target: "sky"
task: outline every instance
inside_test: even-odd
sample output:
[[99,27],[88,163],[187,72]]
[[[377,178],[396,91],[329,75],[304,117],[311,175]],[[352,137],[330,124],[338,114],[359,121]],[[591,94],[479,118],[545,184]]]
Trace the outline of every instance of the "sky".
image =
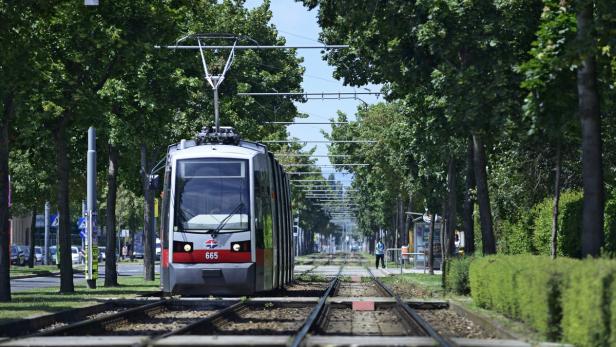
[[[316,45],[321,44],[318,40],[320,29],[317,20],[317,10],[308,11],[303,5],[292,0],[271,0],[272,22],[276,27],[280,35],[285,37],[288,45]],[[299,49],[297,54],[305,59],[302,65],[306,68],[302,85],[305,92],[358,92],[365,91],[363,87],[357,88],[349,87],[332,77],[334,68],[323,61],[320,49]],[[338,110],[345,112],[352,120],[359,104],[364,102],[357,100],[310,100],[304,103],[296,103],[298,110],[309,115],[308,118],[296,119],[300,122],[328,122],[330,118],[335,118]],[[328,125],[292,125],[287,128],[291,136],[303,140],[325,140],[321,133],[321,129],[329,133],[332,128]],[[307,149],[313,146],[317,146],[316,155],[327,155],[327,144],[308,144]],[[362,95],[361,99],[369,104],[383,100],[374,96]],[[346,185],[350,184],[351,175],[339,174],[335,177]],[[246,7],[252,8],[262,4],[264,0],[246,0]],[[331,164],[327,158],[318,158],[317,164]],[[370,85],[365,87],[376,93],[380,90],[379,86]],[[324,173],[334,172],[333,168],[327,167],[322,169]],[[335,44],[345,44],[343,41]]]

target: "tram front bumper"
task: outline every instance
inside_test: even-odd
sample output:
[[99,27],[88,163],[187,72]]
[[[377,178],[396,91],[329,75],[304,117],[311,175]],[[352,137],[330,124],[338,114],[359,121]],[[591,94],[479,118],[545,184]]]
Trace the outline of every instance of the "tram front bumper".
[[218,263],[216,264],[169,264],[171,292],[174,294],[189,295],[249,295],[255,292],[255,263]]

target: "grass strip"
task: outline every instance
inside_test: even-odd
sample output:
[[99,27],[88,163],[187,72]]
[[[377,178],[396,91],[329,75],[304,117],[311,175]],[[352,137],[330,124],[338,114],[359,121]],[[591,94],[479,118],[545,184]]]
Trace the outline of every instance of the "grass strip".
[[97,282],[97,289],[88,289],[84,281],[75,285],[75,293],[63,294],[59,293],[57,287],[43,288],[12,293],[12,302],[0,303],[0,324],[23,318],[30,318],[36,316],[58,312],[64,310],[71,309],[93,305],[107,298],[133,298],[137,295],[145,293],[159,290],[159,283],[158,278],[154,281],[146,281],[140,276],[118,276],[119,287],[104,287],[104,278],[100,278]]

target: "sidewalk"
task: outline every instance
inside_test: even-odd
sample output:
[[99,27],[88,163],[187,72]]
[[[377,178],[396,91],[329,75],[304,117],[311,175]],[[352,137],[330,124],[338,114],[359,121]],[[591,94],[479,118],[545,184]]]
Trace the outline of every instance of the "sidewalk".
[[[428,273],[428,271],[420,268],[421,269],[409,268],[403,268],[402,270],[402,274],[421,274]],[[398,267],[390,267],[382,270],[390,275],[400,275],[401,273],[400,268]],[[434,270],[434,274],[437,275],[441,275],[443,271],[439,270]]]

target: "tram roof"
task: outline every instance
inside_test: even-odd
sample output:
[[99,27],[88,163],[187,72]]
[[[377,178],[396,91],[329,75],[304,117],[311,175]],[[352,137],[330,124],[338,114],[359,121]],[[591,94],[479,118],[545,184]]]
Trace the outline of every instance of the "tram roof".
[[194,140],[183,140],[175,144],[169,146],[168,151],[168,155],[176,155],[182,152],[188,154],[197,154],[201,152],[208,152],[215,148],[220,151],[219,154],[226,153],[233,154],[254,155],[259,153],[263,154],[267,154],[269,149],[264,145],[256,142],[240,140],[237,145],[233,144],[227,144],[207,143],[198,145]]

